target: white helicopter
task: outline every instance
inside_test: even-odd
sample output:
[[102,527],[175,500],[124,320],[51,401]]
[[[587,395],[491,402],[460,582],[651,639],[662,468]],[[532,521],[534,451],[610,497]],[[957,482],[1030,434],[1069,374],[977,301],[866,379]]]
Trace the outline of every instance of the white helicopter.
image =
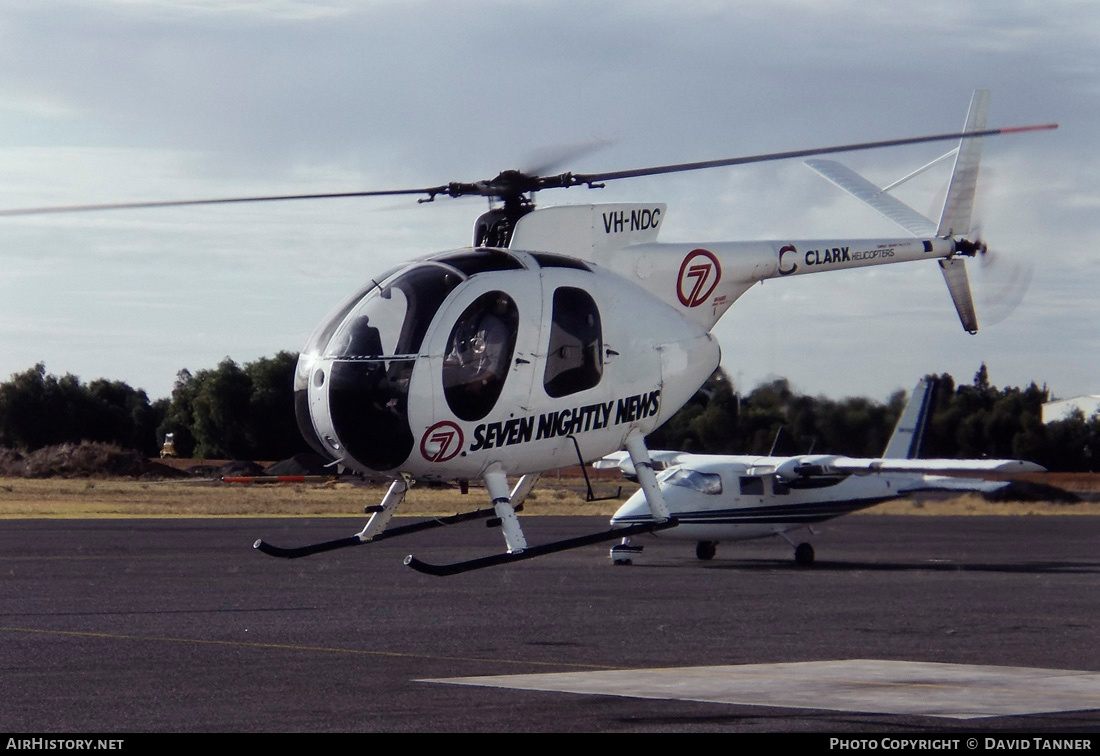
[[[935,382],[922,378],[912,393],[881,459],[872,459],[812,454],[788,457],[745,455],[707,455],[657,451],[651,454],[653,461],[665,468],[657,477],[666,505],[679,526],[654,536],[696,542],[696,556],[702,560],[713,559],[718,543],[779,536],[794,549],[794,560],[801,566],[812,566],[816,555],[810,542],[795,543],[786,533],[825,521],[921,491],[942,490],[990,492],[1009,485],[1007,475],[1046,471],[1037,464],[1019,460],[979,459],[918,459],[921,438],[930,411]],[[612,526],[628,527],[655,521],[642,492],[638,491],[611,517]],[[627,537],[610,550],[614,564],[629,564],[644,549]],[[619,467],[628,478],[636,473],[628,456],[618,452],[593,464],[598,469]]]
[[[316,329],[300,356],[295,379],[296,412],[301,431],[316,450],[344,469],[394,480],[362,530],[348,537],[298,548],[280,548],[258,540],[254,547],[269,555],[292,558],[477,518],[493,518],[503,531],[506,552],[448,565],[429,565],[409,555],[405,563],[422,572],[441,576],[626,536],[620,529],[536,546],[527,544],[516,512],[542,472],[628,450],[655,520],[632,528],[637,534],[676,526],[650,465],[644,437],[677,412],[720,363],[720,347],[709,330],[742,293],[765,279],[915,260],[938,260],[960,312],[972,307],[962,259],[984,250],[982,242],[967,239],[982,137],[1053,128],[1057,125],[986,129],[987,94],[977,93],[962,132],[602,173],[538,175],[508,170],[489,180],[414,189],[73,206],[0,212],[4,215],[361,196],[422,195],[421,201],[474,195],[488,198],[491,208],[474,223],[474,246],[418,259],[375,277],[338,306]],[[531,195],[550,188],[599,187],[611,180],[947,140],[959,140],[953,179],[939,229],[919,239],[899,239],[692,243],[658,243],[667,208],[659,203],[562,206],[536,209]],[[387,530],[389,520],[415,481],[483,480],[493,507]],[[976,330],[976,319],[964,315],[966,330]]]

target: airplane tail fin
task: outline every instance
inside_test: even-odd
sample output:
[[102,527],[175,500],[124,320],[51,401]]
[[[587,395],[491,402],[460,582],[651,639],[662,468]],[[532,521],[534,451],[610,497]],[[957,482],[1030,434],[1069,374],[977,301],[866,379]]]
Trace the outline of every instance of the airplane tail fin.
[[[838,162],[830,160],[806,160],[805,164],[839,187],[862,201],[918,238],[936,236],[946,239],[970,233],[982,146],[982,138],[962,138],[955,149],[884,188],[879,187]],[[894,188],[952,156],[955,160],[950,184],[938,224],[932,221],[889,193]],[[951,297],[964,329],[970,333],[978,332],[978,324],[964,259],[955,257],[939,262]],[[990,99],[989,90],[975,90],[963,130],[967,132],[984,130]]]
[[936,382],[928,377],[919,382],[912,392],[883,454],[883,459],[913,459],[918,458],[925,428],[932,409],[932,403]]

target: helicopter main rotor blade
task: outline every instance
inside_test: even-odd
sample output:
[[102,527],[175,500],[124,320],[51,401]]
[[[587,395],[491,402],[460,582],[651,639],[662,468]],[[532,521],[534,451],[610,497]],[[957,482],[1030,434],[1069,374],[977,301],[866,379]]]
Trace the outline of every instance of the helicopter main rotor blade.
[[815,148],[696,162],[675,164],[630,170],[587,174],[565,174],[561,177],[547,177],[551,179],[568,176],[572,183],[566,185],[589,184],[621,179],[690,171],[719,167],[750,164],[844,152],[849,152],[942,141],[1033,131],[1056,129],[1058,124],[1037,125],[993,129],[859,143],[820,148]]
[[1055,129],[1057,124],[1037,125],[961,132],[771,153],[602,173],[577,174],[569,172],[547,176],[511,170],[502,172],[495,178],[471,183],[457,182],[424,188],[328,193],[113,203],[76,205],[0,210],[0,217],[116,210],[299,200],[410,195],[425,195],[419,202],[431,202],[438,194],[451,197],[480,196],[501,200],[506,204],[522,202],[525,195],[547,189],[586,185],[593,189],[607,181],[822,155],[1003,134]]
[[341,198],[389,196],[424,194],[431,198],[440,193],[447,193],[448,186],[430,188],[366,191],[331,193],[237,197],[201,199],[112,203],[27,208],[0,210],[0,216],[20,216],[88,212],[122,209],[137,209],[226,204]]

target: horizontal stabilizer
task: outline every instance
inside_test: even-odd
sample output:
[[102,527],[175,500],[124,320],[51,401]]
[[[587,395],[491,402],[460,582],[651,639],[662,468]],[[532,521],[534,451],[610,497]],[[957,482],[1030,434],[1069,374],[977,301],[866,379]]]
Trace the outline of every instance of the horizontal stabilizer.
[[830,160],[806,160],[806,165],[840,188],[862,201],[916,237],[925,238],[933,236],[936,231],[935,223],[901,201],[839,162]]
[[963,326],[966,331],[974,335],[978,330],[978,323],[965,264],[965,259],[960,257],[954,257],[938,261],[951,297]]

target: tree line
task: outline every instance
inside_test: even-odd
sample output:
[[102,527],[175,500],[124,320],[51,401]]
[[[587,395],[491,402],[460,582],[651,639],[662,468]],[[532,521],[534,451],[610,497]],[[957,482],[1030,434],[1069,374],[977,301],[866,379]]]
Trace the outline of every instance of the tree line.
[[[241,366],[227,357],[215,369],[179,372],[170,397],[150,402],[145,392],[118,381],[94,380],[86,384],[73,375],[53,376],[40,363],[0,384],[0,446],[26,452],[67,442],[105,441],[155,457],[166,434],[173,432],[177,454],[185,457],[278,460],[309,450],[295,423],[293,381],[297,354],[282,352]],[[741,394],[720,368],[681,410],[649,437],[650,448],[716,453],[762,454],[833,453],[867,457],[880,456],[906,401],[905,392],[898,391],[885,403],[858,397],[838,400],[795,393],[786,379],[777,379]],[[1082,413],[1043,425],[1040,407],[1051,398],[1045,386],[998,388],[992,385],[984,364],[969,383],[957,383],[950,374],[937,375],[938,385],[921,455],[951,458],[1023,458],[1057,471],[1092,471],[1100,457],[1100,414],[1087,419]]]
[[[895,392],[885,404],[861,397],[838,400],[797,394],[785,378],[768,382],[745,394],[738,393],[723,371],[716,371],[688,404],[647,439],[651,448],[713,453],[790,455],[815,452],[867,457],[881,456],[906,401],[906,391]],[[931,458],[1008,458],[1034,461],[1053,471],[1094,471],[1100,461],[1100,413],[1087,419],[1081,411],[1064,420],[1042,424],[1042,405],[1051,399],[1048,389],[1032,383],[1025,388],[992,386],[984,363],[969,384],[957,383],[949,373],[925,376],[938,381],[920,455]]]
[[86,384],[71,374],[59,377],[47,373],[41,362],[0,385],[0,446],[27,452],[67,442],[94,441],[115,444],[153,457],[159,454],[165,435],[172,432],[178,456],[217,459],[279,460],[310,450],[296,427],[293,400],[293,375],[298,355],[287,351],[240,366],[228,357],[215,368],[191,372],[185,368],[178,373],[171,396],[151,402],[145,392],[118,381],[94,380]]

